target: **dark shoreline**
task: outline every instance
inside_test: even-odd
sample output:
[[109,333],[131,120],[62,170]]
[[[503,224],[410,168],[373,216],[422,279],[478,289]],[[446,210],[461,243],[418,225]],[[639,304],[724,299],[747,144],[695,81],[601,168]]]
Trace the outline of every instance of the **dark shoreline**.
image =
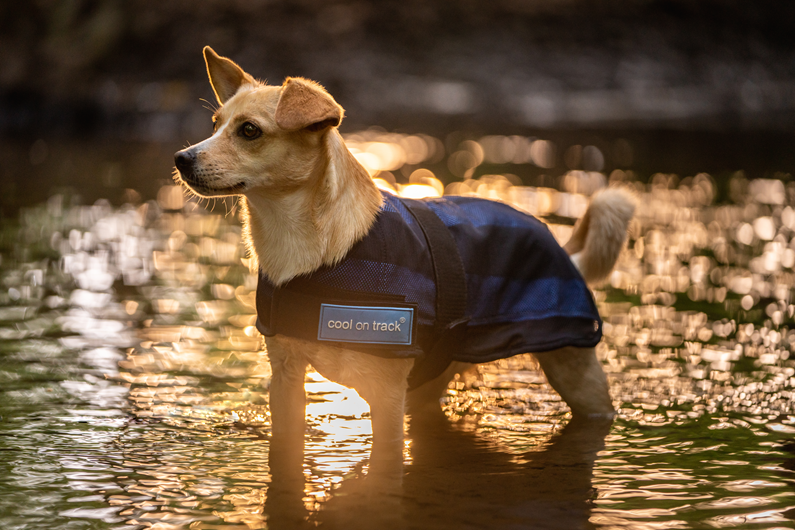
[[[747,178],[777,178],[789,181],[795,168],[795,133],[772,131],[680,131],[672,130],[634,131],[555,130],[551,131],[527,131],[526,135],[549,140],[556,145],[556,167],[545,169],[529,164],[485,164],[475,169],[474,176],[509,173],[519,177],[525,185],[554,186],[556,179],[570,170],[563,161],[563,152],[572,145],[596,145],[605,155],[605,174],[617,169],[633,171],[639,180],[646,181],[656,173],[673,173],[682,178],[704,172],[714,177],[720,191],[732,175],[741,170]],[[100,197],[118,205],[129,198],[124,190],[133,189],[145,200],[154,198],[160,186],[171,181],[173,169],[173,153],[182,148],[185,143],[106,140],[76,140],[59,137],[43,139],[25,136],[0,138],[0,217],[15,218],[20,207],[28,207],[41,203],[54,194],[66,191],[80,196],[83,203],[92,203]],[[624,140],[633,148],[632,164],[618,164],[613,154],[617,140]],[[455,131],[448,134],[437,134],[440,139],[456,144],[465,139],[478,139],[486,133]],[[450,174],[444,162],[429,166],[445,184],[459,179]],[[344,126],[343,132],[355,132]],[[429,131],[404,131],[414,133]]]

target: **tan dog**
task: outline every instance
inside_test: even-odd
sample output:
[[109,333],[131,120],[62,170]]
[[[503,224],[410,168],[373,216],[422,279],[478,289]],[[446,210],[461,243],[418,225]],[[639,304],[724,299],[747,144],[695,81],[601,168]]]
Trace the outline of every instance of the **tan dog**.
[[[369,175],[347,149],[337,129],[344,111],[320,85],[302,78],[288,78],[282,86],[269,86],[256,80],[229,59],[220,57],[207,46],[204,53],[211,84],[221,106],[214,116],[215,133],[205,141],[177,153],[175,159],[182,182],[201,197],[242,196],[247,241],[262,271],[277,287],[294,278],[340,261],[372,226],[382,204],[382,197]],[[274,435],[303,435],[305,405],[304,378],[308,363],[327,379],[354,388],[370,404],[375,446],[402,447],[407,378],[415,361],[403,358],[386,358],[277,335],[265,339],[274,374],[270,386],[270,402]],[[601,280],[611,272],[626,238],[628,224],[634,210],[634,200],[626,191],[608,190],[597,195],[565,248],[588,282]],[[607,382],[593,348],[571,348],[536,355],[550,382],[577,415],[611,415],[613,411]],[[439,399],[451,375],[462,366],[454,364],[442,375],[409,393],[410,410],[439,409]]]

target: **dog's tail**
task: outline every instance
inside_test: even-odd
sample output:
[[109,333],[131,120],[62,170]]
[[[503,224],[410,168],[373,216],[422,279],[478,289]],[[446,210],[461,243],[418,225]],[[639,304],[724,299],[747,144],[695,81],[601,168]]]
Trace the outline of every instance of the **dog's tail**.
[[571,239],[563,246],[588,284],[593,284],[602,281],[610,274],[619,256],[627,237],[629,223],[633,216],[636,206],[635,196],[628,190],[620,188],[609,188],[597,193],[593,198],[585,214],[575,225]]

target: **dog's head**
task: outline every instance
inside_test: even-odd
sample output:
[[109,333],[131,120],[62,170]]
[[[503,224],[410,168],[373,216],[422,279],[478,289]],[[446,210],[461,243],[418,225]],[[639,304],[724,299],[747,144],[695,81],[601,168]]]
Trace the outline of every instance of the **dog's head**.
[[175,164],[182,182],[199,196],[214,197],[242,194],[259,187],[272,190],[287,189],[302,185],[317,167],[322,154],[321,137],[342,121],[343,108],[318,84],[301,78],[287,78],[282,86],[269,86],[254,79],[231,60],[219,56],[209,47],[204,47],[204,55],[210,81],[220,106],[213,116],[214,132],[210,138],[175,154]]

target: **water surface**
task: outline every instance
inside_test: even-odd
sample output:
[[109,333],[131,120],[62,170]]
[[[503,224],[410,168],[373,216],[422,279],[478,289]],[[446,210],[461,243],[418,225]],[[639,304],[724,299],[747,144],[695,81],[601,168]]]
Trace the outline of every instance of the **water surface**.
[[[614,423],[571,421],[567,407],[549,387],[530,355],[483,365],[452,383],[443,404],[446,419],[408,427],[403,470],[383,469],[369,463],[371,434],[367,405],[354,392],[307,373],[308,425],[304,453],[271,447],[267,387],[271,371],[254,325],[256,276],[249,272],[235,212],[231,205],[185,202],[178,187],[163,187],[156,201],[113,207],[105,201],[79,207],[60,196],[22,213],[19,224],[3,229],[0,280],[0,513],[3,528],[556,528],[795,528],[795,372],[792,288],[795,281],[795,189],[778,181],[736,179],[739,201],[715,205],[716,184],[706,175],[682,179],[659,174],[650,184],[634,183],[630,175],[613,174],[613,180],[626,180],[640,192],[641,205],[628,248],[608,284],[594,292],[605,322],[605,341],[598,347],[619,415]],[[563,181],[561,190],[514,186],[510,178],[486,177],[447,190],[505,200],[556,222],[550,228],[564,240],[598,177],[580,172]],[[407,194],[440,187],[421,174]]]

